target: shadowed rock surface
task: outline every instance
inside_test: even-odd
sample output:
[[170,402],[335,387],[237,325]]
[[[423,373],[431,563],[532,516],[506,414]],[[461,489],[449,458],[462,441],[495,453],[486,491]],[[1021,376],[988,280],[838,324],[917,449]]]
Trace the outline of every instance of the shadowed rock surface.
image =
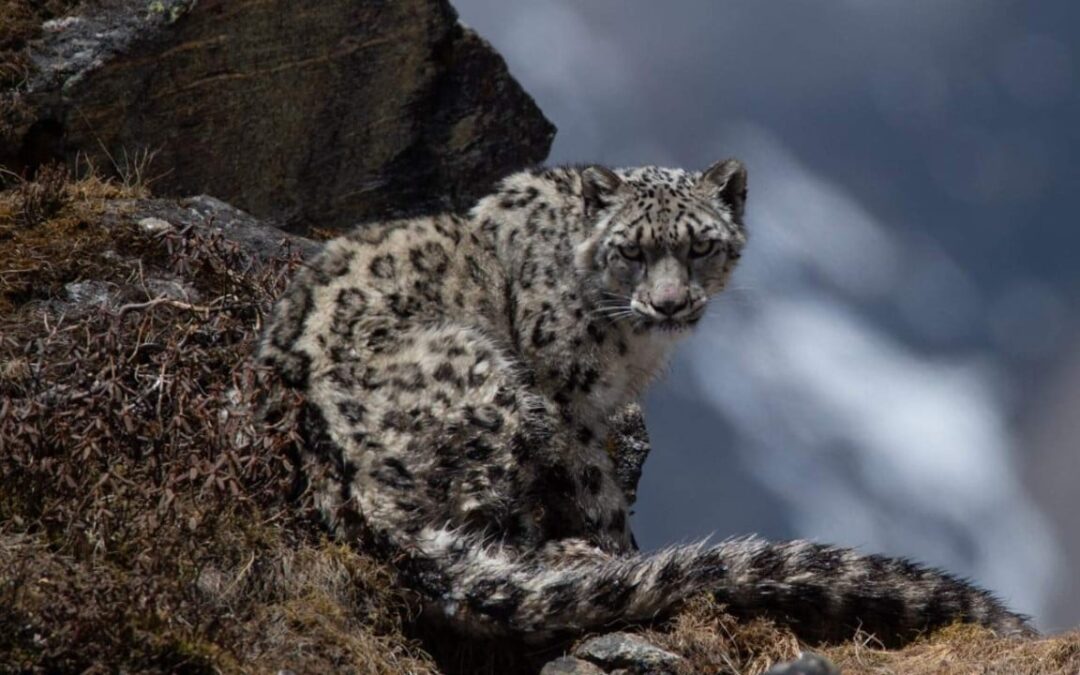
[[446,0],[405,0],[389,3],[328,0],[299,7],[284,0],[166,0],[112,0],[80,4],[71,15],[46,21],[30,43],[27,76],[0,101],[0,162],[17,173],[30,172],[47,160],[86,157],[100,170],[152,178],[155,193],[165,195],[211,194],[263,218],[274,217],[293,231],[349,226],[364,219],[463,208],[504,174],[545,158],[555,130],[507,71],[504,61],[485,41],[457,22],[456,13]]

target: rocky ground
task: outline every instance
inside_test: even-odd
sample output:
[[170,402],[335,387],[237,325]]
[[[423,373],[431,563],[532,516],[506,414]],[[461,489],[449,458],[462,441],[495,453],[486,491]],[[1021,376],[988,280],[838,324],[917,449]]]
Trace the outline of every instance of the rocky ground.
[[[279,229],[320,236],[381,211],[400,212],[459,206],[494,176],[543,157],[553,129],[507,73],[497,54],[456,22],[446,2],[414,0],[385,10],[362,3],[328,2],[296,19],[305,28],[286,51],[274,47],[296,33],[266,13],[286,11],[280,2],[0,1],[0,434],[0,672],[47,672],[662,673],[832,673],[1080,673],[1080,633],[1032,641],[1002,640],[972,627],[951,627],[897,652],[878,649],[869,635],[835,646],[803,645],[788,631],[762,620],[740,623],[707,598],[696,598],[672,618],[603,635],[580,636],[542,651],[509,641],[469,642],[418,622],[416,599],[396,585],[393,571],[346,544],[328,540],[303,491],[292,400],[268,401],[249,357],[267,310],[293,270],[319,244]],[[268,402],[285,413],[270,423],[256,417]],[[329,91],[324,109],[306,108],[314,92]],[[810,647],[828,659],[796,658]],[[293,91],[301,79],[315,89]]]

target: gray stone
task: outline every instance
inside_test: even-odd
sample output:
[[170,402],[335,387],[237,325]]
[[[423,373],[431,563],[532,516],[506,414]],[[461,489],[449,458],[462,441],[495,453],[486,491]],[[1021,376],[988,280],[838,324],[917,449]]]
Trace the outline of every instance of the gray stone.
[[209,193],[261,218],[274,218],[292,231],[347,227],[363,220],[466,207],[502,175],[545,159],[555,129],[509,73],[503,60],[484,40],[460,24],[448,0],[402,0],[388,4],[334,0],[300,4],[282,0],[109,0],[79,5],[78,14],[46,22],[29,49],[30,77],[0,95],[0,164],[20,174],[50,160],[89,161],[99,170],[152,179],[154,192],[167,197]]
[[826,658],[820,655],[812,653],[804,653],[797,660],[772,666],[764,675],[841,675],[840,670]]
[[656,675],[675,672],[684,661],[682,657],[654,645],[639,636],[627,633],[618,632],[604,635],[586,640],[573,651],[574,656],[590,661],[606,669],[624,668],[639,675]]
[[570,656],[564,656],[547,663],[540,672],[540,675],[605,675],[605,671],[589,662]]
[[138,224],[146,233],[155,234],[173,229],[172,224],[167,221],[160,218],[152,217],[147,217],[140,220]]
[[64,286],[67,301],[76,304],[91,306],[101,305],[107,302],[110,296],[110,290],[108,285],[99,281],[84,280],[69,283]]

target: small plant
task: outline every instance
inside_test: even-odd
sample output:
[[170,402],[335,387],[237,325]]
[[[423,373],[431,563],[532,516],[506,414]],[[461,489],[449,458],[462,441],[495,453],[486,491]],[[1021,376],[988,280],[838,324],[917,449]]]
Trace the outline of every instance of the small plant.
[[54,163],[43,166],[38,169],[34,180],[19,182],[15,192],[18,209],[15,219],[18,225],[25,228],[35,227],[57,215],[67,202],[66,187],[68,183],[69,175],[66,167],[60,164]]

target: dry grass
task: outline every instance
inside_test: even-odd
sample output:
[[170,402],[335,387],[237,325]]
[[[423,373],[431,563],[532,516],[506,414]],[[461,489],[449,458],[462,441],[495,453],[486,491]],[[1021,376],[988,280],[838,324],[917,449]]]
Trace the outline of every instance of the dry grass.
[[[326,540],[297,481],[296,399],[282,396],[274,404],[285,413],[271,425],[254,419],[264,391],[249,359],[263,316],[299,260],[283,250],[279,259],[262,264],[203,228],[148,234],[129,222],[106,228],[101,222],[104,200],[144,195],[143,188],[90,178],[70,183],[59,170],[49,170],[0,194],[0,519],[0,672],[219,672],[488,673],[532,672],[549,656],[506,641],[476,642],[413,624],[416,599],[398,588],[392,571],[357,550]],[[899,652],[876,649],[865,639],[822,650],[848,673],[1080,673],[1080,634],[1027,642],[1000,640],[972,627],[953,627]],[[710,601],[699,598],[667,622],[642,629],[649,639],[688,658],[688,672],[760,673],[774,661],[792,658],[802,647],[791,633],[762,620],[739,624]],[[180,280],[195,296],[184,300],[154,295],[149,288],[154,277]],[[72,282],[89,282],[102,297],[79,304],[66,299]]]
[[800,652],[799,642],[791,632],[779,629],[766,620],[759,619],[741,623],[729,614],[709,596],[702,596],[692,600],[676,615],[662,625],[644,632],[644,636],[655,644],[686,657],[692,666],[686,673],[706,672],[715,673],[760,673],[774,663],[795,658]]
[[874,647],[869,641],[858,641],[829,649],[824,652],[847,673],[855,675],[901,674],[906,675],[967,675],[971,673],[999,673],[1003,675],[1077,675],[1080,671],[1080,630],[1036,640],[1000,639],[985,629],[968,625],[954,625],[899,651],[889,651]]
[[3,176],[13,187],[0,193],[0,314],[11,312],[17,307],[33,300],[45,300],[61,294],[64,284],[83,279],[106,280],[116,275],[116,261],[113,255],[130,243],[122,232],[111,242],[112,234],[97,225],[104,202],[113,199],[146,197],[146,189],[139,185],[126,185],[100,179],[93,174],[79,181],[69,181],[67,169],[59,165],[47,165],[40,169],[35,179],[31,181],[9,175]]
[[679,613],[661,626],[643,631],[649,640],[689,659],[685,673],[729,673],[741,675],[759,675],[773,663],[794,659],[803,649],[811,649],[828,657],[847,675],[968,675],[975,673],[1010,675],[1077,675],[1080,671],[1080,631],[1033,640],[999,638],[987,630],[972,625],[955,625],[941,630],[898,650],[887,650],[877,645],[871,636],[861,635],[849,642],[837,645],[804,645],[787,629],[762,619],[739,623],[710,598],[702,597],[692,601]]

